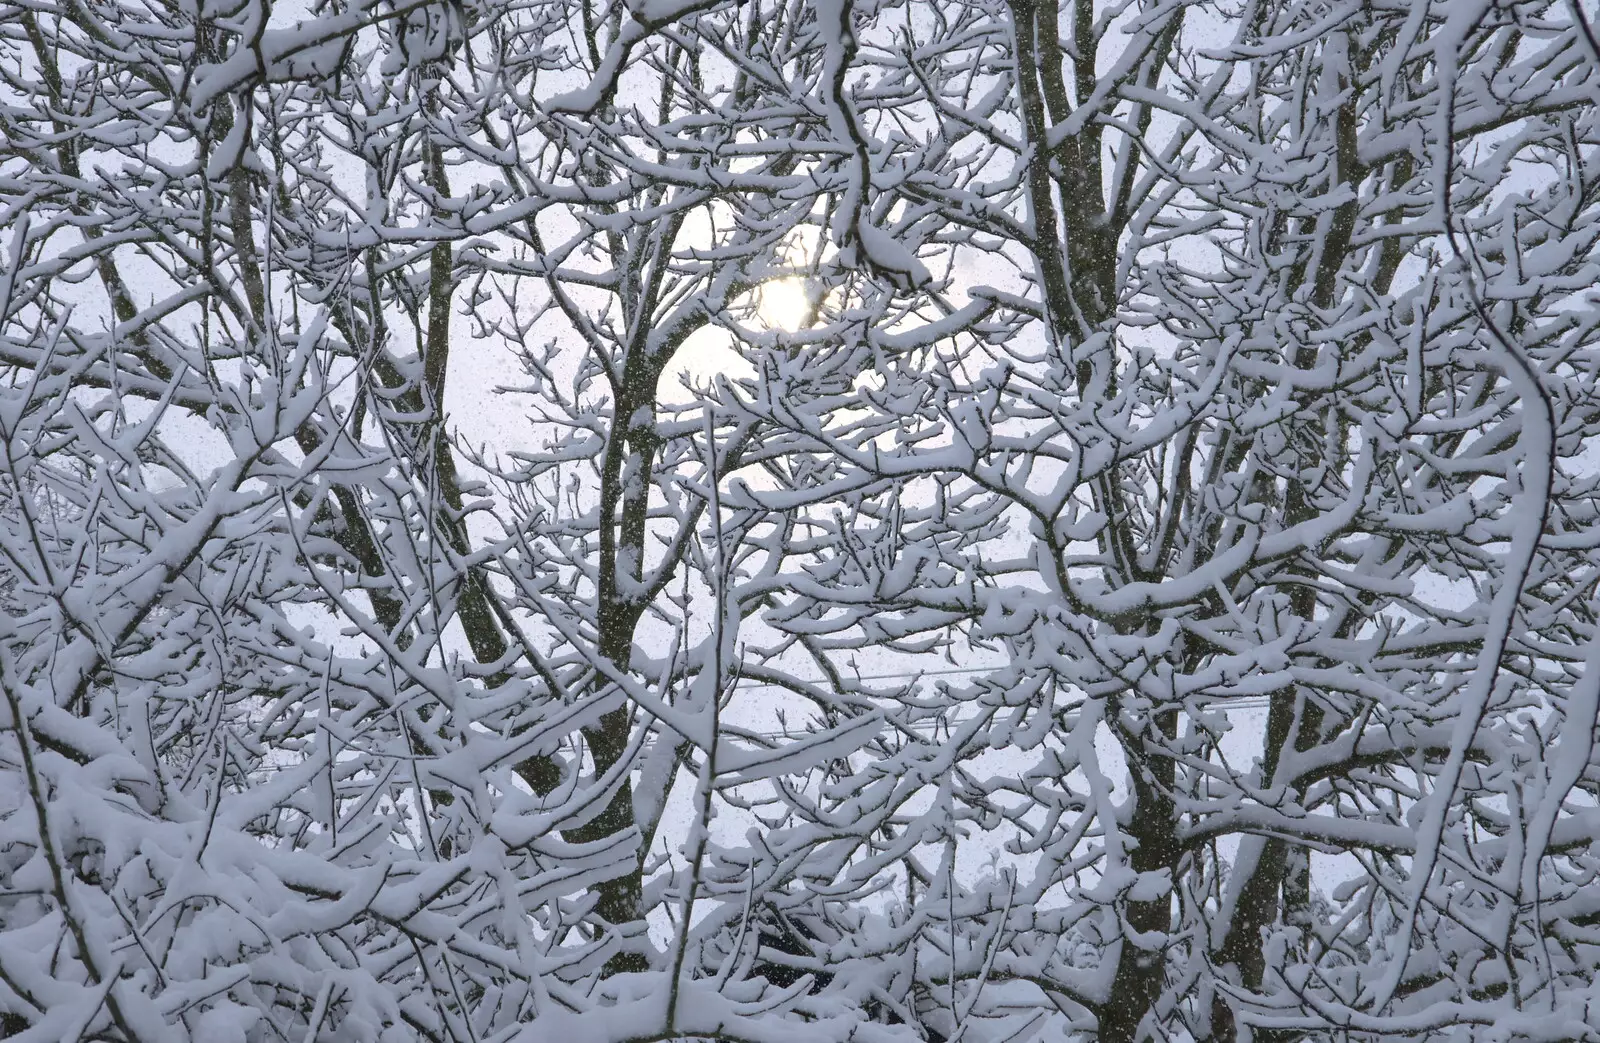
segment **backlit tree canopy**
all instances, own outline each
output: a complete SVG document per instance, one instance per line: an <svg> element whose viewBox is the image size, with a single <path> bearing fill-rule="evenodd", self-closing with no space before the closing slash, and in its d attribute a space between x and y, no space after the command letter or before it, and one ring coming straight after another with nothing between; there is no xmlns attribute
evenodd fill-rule
<svg viewBox="0 0 1600 1043"><path fill-rule="evenodd" d="M0 1039L134 1043L900 1043L1600 1040L1600 297L1600 42L1589 0L314 0L0 0Z"/></svg>

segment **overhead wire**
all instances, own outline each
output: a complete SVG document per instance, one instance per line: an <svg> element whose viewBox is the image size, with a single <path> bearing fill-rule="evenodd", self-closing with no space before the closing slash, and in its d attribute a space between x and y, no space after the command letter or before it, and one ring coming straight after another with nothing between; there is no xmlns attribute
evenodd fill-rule
<svg viewBox="0 0 1600 1043"><path fill-rule="evenodd" d="M1005 668L1001 665L971 667L956 667L927 670L905 671L870 674L852 674L851 679L857 681L899 680L914 680L929 677L978 674ZM1270 697L1261 695L1232 696L1226 695L1196 695L1189 698L1196 701L1225 703L1229 708L1243 709L1262 708L1270 705ZM794 691L791 687L775 681L744 681L740 685L746 689L776 689L782 691ZM827 678L797 678L794 682L805 685L824 686L833 683Z"/></svg>
<svg viewBox="0 0 1600 1043"><path fill-rule="evenodd" d="M979 674L1004 668L999 664L990 666L954 667L913 671L898 671L870 674L853 674L852 679L858 681L875 681L888 680L911 681L931 677ZM1270 697L1258 695L1238 696L1216 695L1196 695L1185 702L1208 702L1207 709L1225 711L1248 711L1265 709L1270 706ZM751 736L769 740L798 739L806 737L805 731L759 731L752 729L741 729ZM769 689L792 693L793 688L774 681L742 681L741 686L745 691ZM798 684L825 686L832 682L827 678L794 678ZM949 724L958 722L934 720L926 723L936 727L941 723Z"/></svg>

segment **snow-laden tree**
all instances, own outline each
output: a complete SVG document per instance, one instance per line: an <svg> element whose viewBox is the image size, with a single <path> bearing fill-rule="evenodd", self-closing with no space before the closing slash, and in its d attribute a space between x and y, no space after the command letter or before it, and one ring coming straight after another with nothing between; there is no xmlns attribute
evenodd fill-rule
<svg viewBox="0 0 1600 1043"><path fill-rule="evenodd" d="M68 0L0 6L0 556L0 1033L27 1040L658 1040L1588 1038L1596 966L1593 555L1595 89L1600 57L1579 6L1557 4L788 2L216 4Z"/></svg>
<svg viewBox="0 0 1600 1043"><path fill-rule="evenodd" d="M686 781L691 815L709 818L716 784L806 769L827 732L789 749L719 739L719 698L739 672L729 587L752 520L714 510L717 475L741 466L753 426L684 402L685 343L702 330L786 354L755 314L762 284L824 266L814 243L789 233L860 178L813 93L838 74L838 50L803 9L637 12L571 7L328 6L296 15L251 3L211 9L131 4L8 11L4 266L6 662L5 944L0 967L6 1033L29 1039L478 1039L555 1033L601 1006L618 1038L724 1025L778 1033L807 990L747 978L775 915L747 904L739 918L752 942L715 981L698 982L689 931L710 835L664 815L675 784ZM514 386L528 425L483 456L453 444L447 410L462 374ZM836 1001L803 1015L812 1030L843 1038L870 1014ZM903 257L869 231L868 274L896 274Z"/></svg>
<svg viewBox="0 0 1600 1043"><path fill-rule="evenodd" d="M862 9L860 62L919 85L938 117L917 160L881 178L878 203L938 224L970 300L1000 302L1024 327L1005 337L960 330L930 349L873 354L853 392L790 409L781 384L753 383L738 397L750 415L790 432L791 453L831 461L810 483L805 569L773 583L772 627L859 648L924 641L996 666L910 706L937 726L893 739L894 752L854 759L822 796L793 799L795 817L852 822L876 858L902 857L907 889L892 932L842 933L824 961L875 957L883 986L947 1037L1053 1008L1095 1039L1472 1037L1566 1039L1593 1037L1595 845L1594 423L1596 50L1577 6L1531 4L1090 4L929 5L908 21ZM984 884L958 884L950 867L959 845L1005 854ZM883 124L869 150L895 155L897 137ZM932 837L928 790L946 820ZM750 491L750 503L799 503Z"/></svg>

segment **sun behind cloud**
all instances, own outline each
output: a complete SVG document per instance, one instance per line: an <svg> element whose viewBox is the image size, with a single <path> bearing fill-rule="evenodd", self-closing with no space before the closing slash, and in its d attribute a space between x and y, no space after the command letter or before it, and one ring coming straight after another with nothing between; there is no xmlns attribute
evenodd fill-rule
<svg viewBox="0 0 1600 1043"><path fill-rule="evenodd" d="M806 279L790 276L770 280L762 284L758 291L757 313L762 321L769 329L793 332L811 324L814 318L812 301Z"/></svg>

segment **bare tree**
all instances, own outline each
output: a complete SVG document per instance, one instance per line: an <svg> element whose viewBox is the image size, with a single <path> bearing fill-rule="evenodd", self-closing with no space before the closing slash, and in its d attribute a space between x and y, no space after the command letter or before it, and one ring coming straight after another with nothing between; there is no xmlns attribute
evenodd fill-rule
<svg viewBox="0 0 1600 1043"><path fill-rule="evenodd" d="M949 774L950 815L1025 866L965 892L907 858L909 923L941 957L899 983L907 1007L950 986L940 1033L961 1032L985 995L1003 1011L1001 982L1027 983L1099 1039L1431 1035L1489 1022L1522 1038L1545 1016L1585 1024L1572 982L1590 980L1580 921L1554 911L1591 880L1585 850L1592 730L1587 539L1594 477L1581 456L1595 417L1592 307L1579 302L1593 266L1593 54L1582 18L1456 5L1247 5L1242 15L1175 3L1098 7L942 5L882 39L872 63L918 81L943 130L922 166L883 190L964 230L954 250L1016 264L1023 293L971 285L969 298L1003 302L1026 328L1000 341L957 330L937 348L878 359L878 388L792 417L751 392L751 413L795 433L795 452L829 452L840 471L816 492L817 556L771 625L828 630L863 646L920 633L1005 659L934 710L951 739L922 747ZM1310 855L1331 855L1344 883L1330 896L1313 889ZM887 797L863 823L912 822ZM1111 768L1097 739L1115 739L1122 768Z"/></svg>
<svg viewBox="0 0 1600 1043"><path fill-rule="evenodd" d="M0 8L0 688L0 1033L25 1040L542 1040L577 1031L608 1040L1589 1038L1595 974L1595 424L1595 36L1576 3L984 2L320 3L312 7L61 1ZM468 433L491 384L503 431L491 445Z"/></svg>

